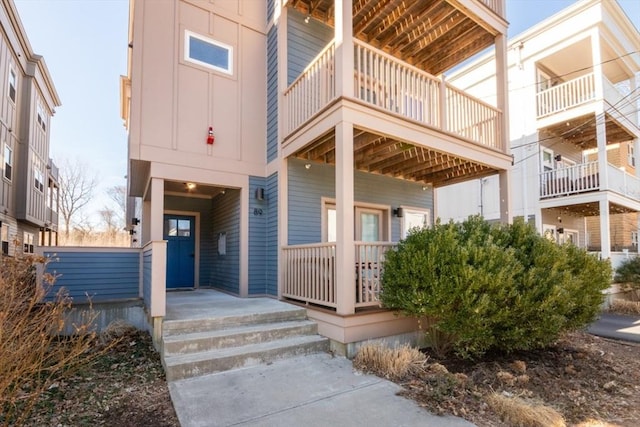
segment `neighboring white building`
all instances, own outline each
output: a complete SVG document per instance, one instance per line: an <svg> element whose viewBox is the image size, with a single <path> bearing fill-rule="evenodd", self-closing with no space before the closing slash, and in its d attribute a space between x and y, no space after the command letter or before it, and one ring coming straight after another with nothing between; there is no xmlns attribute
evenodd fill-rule
<svg viewBox="0 0 640 427"><path fill-rule="evenodd" d="M508 61L511 151L514 158L512 173L512 204L514 217L526 217L543 234L559 242L571 241L587 248L589 244L585 218L599 216L600 230L610 230L611 215L640 212L640 169L622 167L606 155L621 144L631 145L631 156L639 152L638 102L640 91L637 75L640 71L640 34L615 0L582 0L508 41ZM437 216L444 220L459 220L481 212L488 220L500 218L498 193L495 177L437 189ZM451 75L448 81L489 103L495 104L494 55L490 53ZM600 235L602 257L609 257L611 250L611 232L605 232Z"/></svg>

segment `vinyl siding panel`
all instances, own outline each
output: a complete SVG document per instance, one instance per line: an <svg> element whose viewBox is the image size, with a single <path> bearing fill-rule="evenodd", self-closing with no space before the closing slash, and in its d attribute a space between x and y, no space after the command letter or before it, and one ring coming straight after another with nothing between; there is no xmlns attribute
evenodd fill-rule
<svg viewBox="0 0 640 427"><path fill-rule="evenodd" d="M248 291L250 295L262 295L266 293L266 271L267 267L266 244L266 229L268 214L268 206L266 198L266 188L265 191L265 200L257 200L255 196L256 192L259 188L265 188L265 179L260 177L249 177L249 283Z"/></svg>
<svg viewBox="0 0 640 427"><path fill-rule="evenodd" d="M151 299L152 277L152 251L149 247L149 249L145 250L143 254L143 294L144 304L149 310L151 306Z"/></svg>
<svg viewBox="0 0 640 427"><path fill-rule="evenodd" d="M267 24L273 20L276 2L280 0L266 0L267 6Z"/></svg>
<svg viewBox="0 0 640 427"><path fill-rule="evenodd" d="M322 197L335 198L335 168L329 165L313 164L309 170L305 169L304 162L296 160L289 160L289 193L288 197L289 207L289 216L288 229L290 245L321 242ZM354 178L355 183L354 198L356 203L369 203L387 206L391 209L401 206L407 206L416 208L431 209L433 222L433 200L432 191L422 191L422 184L356 171ZM391 215L391 241L399 241L401 233L401 219Z"/></svg>
<svg viewBox="0 0 640 427"><path fill-rule="evenodd" d="M334 37L334 30L330 27L325 25L314 19L310 19L308 24L304 22L305 15L293 9L289 9L288 14L288 33L287 37L288 51L288 74L287 78L288 84L291 84L302 72L308 65L327 45Z"/></svg>
<svg viewBox="0 0 640 427"><path fill-rule="evenodd" d="M240 190L234 190L227 189L226 194L217 196L213 200L213 230L212 235L214 242L214 249L212 267L209 283L210 286L235 294L239 293L240 236ZM218 252L218 236L222 233L226 233L226 255L220 255Z"/></svg>
<svg viewBox="0 0 640 427"><path fill-rule="evenodd" d="M266 179L265 197L268 205L267 212L266 237L266 293L270 295L278 296L278 202L278 174L273 174Z"/></svg>
<svg viewBox="0 0 640 427"><path fill-rule="evenodd" d="M113 250L92 252L88 250L76 251L65 251L61 250L43 252L50 260L46 267L46 272L53 274L56 278L51 297L61 288L65 288L75 303L85 302L89 299L94 302L120 299L139 298L140 270L140 257L139 250L133 249L114 248Z"/></svg>
<svg viewBox="0 0 640 427"><path fill-rule="evenodd" d="M277 156L278 150L278 82L277 41L277 27L273 26L270 30L267 36L267 154L266 152L267 162L274 160Z"/></svg>

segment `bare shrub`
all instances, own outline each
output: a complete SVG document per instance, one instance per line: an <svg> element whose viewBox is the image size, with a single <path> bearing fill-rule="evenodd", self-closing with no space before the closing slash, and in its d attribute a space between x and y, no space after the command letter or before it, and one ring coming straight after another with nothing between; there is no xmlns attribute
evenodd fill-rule
<svg viewBox="0 0 640 427"><path fill-rule="evenodd" d="M636 315L640 315L640 302L619 299L611 301L608 311L619 314Z"/></svg>
<svg viewBox="0 0 640 427"><path fill-rule="evenodd" d="M566 424L561 414L552 408L541 404L531 403L516 397L508 397L498 393L491 393L486 399L489 405L500 417L507 424L514 427L565 427Z"/></svg>
<svg viewBox="0 0 640 427"><path fill-rule="evenodd" d="M395 348L390 348L378 343L362 345L354 359L354 366L358 369L391 379L400 379L412 374L419 372L424 369L427 359L425 355L417 349L411 347L406 345Z"/></svg>
<svg viewBox="0 0 640 427"><path fill-rule="evenodd" d="M15 258L6 257L0 258L0 362L0 425L21 425L34 407L43 391L62 375L79 366L81 362L88 360L90 349L95 336L88 326L93 322L84 322L72 325L73 334L66 336L61 335L66 327L65 316L71 306L71 300L63 290L56 295L49 295L54 279L51 275L45 275L43 283L36 283L36 266L45 264L46 260L42 257L17 255ZM95 316L88 320L93 321Z"/></svg>

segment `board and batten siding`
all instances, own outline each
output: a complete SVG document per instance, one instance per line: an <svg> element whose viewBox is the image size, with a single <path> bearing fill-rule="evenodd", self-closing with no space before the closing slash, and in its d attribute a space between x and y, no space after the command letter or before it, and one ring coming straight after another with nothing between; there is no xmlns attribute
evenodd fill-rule
<svg viewBox="0 0 640 427"><path fill-rule="evenodd" d="M292 245L314 243L321 242L322 198L335 198L335 170L333 166L313 163L310 169L305 169L305 162L293 159L288 162L289 166L288 199L289 212L288 219L288 243ZM402 206L430 209L433 222L433 199L431 191L423 191L423 184L356 171L354 175L354 203L367 203L387 206L392 209ZM391 241L399 241L401 234L401 219L391 215Z"/></svg>
<svg viewBox="0 0 640 427"><path fill-rule="evenodd" d="M268 162L276 159L278 151L278 60L277 31L277 27L273 26L269 31L267 37L267 150L266 157Z"/></svg>
<svg viewBox="0 0 640 427"><path fill-rule="evenodd" d="M174 196L164 196L164 205L165 211L181 212L188 216L193 216L198 212L200 217L199 230L196 230L199 238L199 275L200 281L199 285L204 286L209 285L208 279L211 275L211 271L214 253L212 204L212 200L208 198L198 198Z"/></svg>
<svg viewBox="0 0 640 427"><path fill-rule="evenodd" d="M249 181L249 270L248 274L249 282L248 291L249 295L264 295L266 291L266 269L267 265L266 252L266 224L268 216L268 207L266 199L265 178L250 176ZM257 189L265 189L265 195L264 200L259 200L255 197Z"/></svg>
<svg viewBox="0 0 640 427"><path fill-rule="evenodd" d="M227 292L239 295L240 289L239 276L240 270L240 190L236 189L227 189L225 193L217 196L213 199L213 230L212 234L214 246L214 252L209 285ZM222 232L226 235L226 255L221 255L218 251L218 239Z"/></svg>
<svg viewBox="0 0 640 427"><path fill-rule="evenodd" d="M334 37L334 30L328 26L315 19L310 19L308 23L303 22L307 16L293 9L288 9L287 59L287 81L289 85L300 75L309 64L329 43Z"/></svg>
<svg viewBox="0 0 640 427"><path fill-rule="evenodd" d="M135 298L139 298L140 276L140 249L134 248L65 248L57 247L53 249L44 251L44 256L49 259L44 271L53 275L56 279L50 296L55 295L62 287L67 290L74 303L81 303L89 301L99 302Z"/></svg>

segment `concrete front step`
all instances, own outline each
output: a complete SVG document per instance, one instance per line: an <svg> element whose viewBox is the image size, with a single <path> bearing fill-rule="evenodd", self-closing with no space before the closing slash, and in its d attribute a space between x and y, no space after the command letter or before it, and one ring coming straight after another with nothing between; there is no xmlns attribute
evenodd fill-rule
<svg viewBox="0 0 640 427"><path fill-rule="evenodd" d="M203 332L197 332L186 334L165 336L163 340L163 349L165 357L181 354L194 353L231 347L236 347L290 337L317 334L317 323L307 320L295 320L291 321L247 325L226 329L219 329Z"/></svg>
<svg viewBox="0 0 640 427"><path fill-rule="evenodd" d="M162 329L163 329L162 335L166 338L173 335L194 333L233 328L244 325L272 323L307 319L306 309L298 307L291 306L291 308L284 310L267 311L250 314L246 314L230 315L218 317L210 317L176 320L164 320Z"/></svg>
<svg viewBox="0 0 640 427"><path fill-rule="evenodd" d="M300 355L328 351L329 347L329 340L318 335L309 335L307 336L296 336L241 346L218 349L196 353L168 356L163 357L167 380L172 381L259 364L273 361L279 359Z"/></svg>

